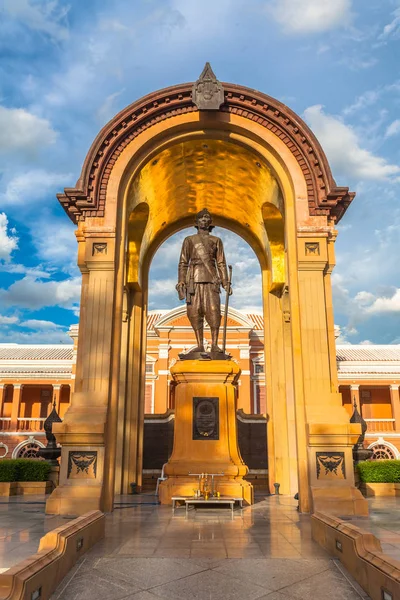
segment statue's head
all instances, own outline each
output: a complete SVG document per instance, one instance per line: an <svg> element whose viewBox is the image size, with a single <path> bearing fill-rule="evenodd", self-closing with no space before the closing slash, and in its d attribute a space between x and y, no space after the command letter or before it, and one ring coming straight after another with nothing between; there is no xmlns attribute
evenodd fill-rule
<svg viewBox="0 0 400 600"><path fill-rule="evenodd" d="M214 225L212 225L212 217L207 208L203 208L199 213L197 213L195 220L195 226L198 230L201 229L207 229L210 233L214 227Z"/></svg>

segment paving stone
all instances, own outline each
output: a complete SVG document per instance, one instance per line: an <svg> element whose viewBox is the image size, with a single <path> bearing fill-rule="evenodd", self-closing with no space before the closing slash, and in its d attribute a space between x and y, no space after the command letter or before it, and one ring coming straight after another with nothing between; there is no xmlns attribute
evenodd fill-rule
<svg viewBox="0 0 400 600"><path fill-rule="evenodd" d="M148 558L120 558L114 559L109 558L101 559L96 565L96 571L100 571L103 574L109 574L125 582L132 582L141 589L145 589L186 577L195 573L202 571L203 567L188 559Z"/></svg>
<svg viewBox="0 0 400 600"><path fill-rule="evenodd" d="M218 565L214 570L225 574L244 582L255 582L259 585L275 591L300 581L313 575L335 568L331 560L277 559L247 559L235 560L225 561L225 562Z"/></svg>
<svg viewBox="0 0 400 600"><path fill-rule="evenodd" d="M331 569L315 575L311 576L285 588L279 591L286 594L296 600L310 600L310 598L316 598L319 600L360 600L360 595L351 585L342 574L337 570Z"/></svg>
<svg viewBox="0 0 400 600"><path fill-rule="evenodd" d="M192 576L177 580L161 586L149 590L163 600L186 600L189 598L192 600L219 600L223 599L236 600L255 600L265 595L265 588L260 587L253 584L245 583L235 580L220 573L213 571L207 570Z"/></svg>

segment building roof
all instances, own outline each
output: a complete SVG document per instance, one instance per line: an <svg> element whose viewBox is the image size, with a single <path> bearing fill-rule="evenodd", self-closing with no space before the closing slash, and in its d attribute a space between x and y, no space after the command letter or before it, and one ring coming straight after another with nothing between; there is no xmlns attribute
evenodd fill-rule
<svg viewBox="0 0 400 600"><path fill-rule="evenodd" d="M38 345L18 344L0 344L0 361L7 361L24 360L32 361L39 360L72 360L73 356L73 345L62 344L56 345L48 345L42 344Z"/></svg>
<svg viewBox="0 0 400 600"><path fill-rule="evenodd" d="M147 331L154 331L160 321L164 321L168 319L168 315L171 314L171 319L181 313L186 314L186 310L184 305L172 309L160 310L152 310L148 312L147 321ZM251 324L254 330L264 330L264 322L262 314L254 313L249 313L236 309L229 309L228 314L235 320L238 316L242 315L242 321L248 321L250 326Z"/></svg>
<svg viewBox="0 0 400 600"><path fill-rule="evenodd" d="M400 362L400 345L337 345L336 349L337 361L349 361L388 362L395 361Z"/></svg>
<svg viewBox="0 0 400 600"><path fill-rule="evenodd" d="M13 344L5 343L0 345L0 379L23 378L72 378L72 366L75 359L73 344ZM400 345L337 345L336 352L339 380L374 379L400 379ZM175 314L179 309L157 310L149 311L147 325L148 331L154 333L154 328L158 322L163 323L170 313ZM231 315L242 312L243 321L254 325L254 330L263 331L263 318L261 314L238 311L234 309Z"/></svg>

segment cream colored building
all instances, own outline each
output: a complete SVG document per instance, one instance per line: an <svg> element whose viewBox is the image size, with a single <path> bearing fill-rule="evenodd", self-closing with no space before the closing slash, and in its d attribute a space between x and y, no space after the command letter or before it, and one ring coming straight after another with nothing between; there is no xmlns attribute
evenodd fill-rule
<svg viewBox="0 0 400 600"><path fill-rule="evenodd" d="M45 443L43 424L53 400L62 419L68 407L75 377L77 325L69 331L76 345L42 345L0 344L0 457L30 456ZM336 350L339 384L344 406L351 416L354 399L368 425L365 444L372 447L377 457L400 458L400 345L338 345ZM195 344L194 335L186 317L184 305L171 310L149 311L147 325L146 374L145 389L145 415L161 415L174 408L174 388L169 369L177 360L179 353L189 351ZM264 330L263 317L259 314L249 314L230 308L227 327L227 349L242 370L237 391L237 408L248 414L266 414L266 396L268 392L265 387ZM207 328L205 334L206 341L211 339Z"/></svg>

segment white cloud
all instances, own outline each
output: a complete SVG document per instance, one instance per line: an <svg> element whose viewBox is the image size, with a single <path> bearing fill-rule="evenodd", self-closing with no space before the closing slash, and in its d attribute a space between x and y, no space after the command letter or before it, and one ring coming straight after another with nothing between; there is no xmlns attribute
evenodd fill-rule
<svg viewBox="0 0 400 600"><path fill-rule="evenodd" d="M71 339L67 333L67 327L47 320L29 319L22 322L18 316L0 316L0 342L27 343L66 343L71 344Z"/></svg>
<svg viewBox="0 0 400 600"><path fill-rule="evenodd" d="M44 307L57 306L71 310L76 312L79 306L81 283L81 277L70 278L60 281L41 281L29 276L27 276L22 279L15 282L7 289L0 289L0 300L4 306L12 306L36 310Z"/></svg>
<svg viewBox="0 0 400 600"><path fill-rule="evenodd" d="M18 238L15 229L8 230L8 219L5 213L0 213L0 260L3 260L7 262L10 260L11 254L18 246Z"/></svg>
<svg viewBox="0 0 400 600"><path fill-rule="evenodd" d="M66 25L66 16L69 10L69 6L60 6L58 0L41 0L39 3L31 0L2 0L2 8L10 17L19 21L31 29L48 35L55 40L64 40L68 38L68 29Z"/></svg>
<svg viewBox="0 0 400 600"><path fill-rule="evenodd" d="M349 24L351 17L351 0L274 0L268 4L268 9L274 17L283 27L289 33L297 33L302 34L322 32Z"/></svg>
<svg viewBox="0 0 400 600"><path fill-rule="evenodd" d="M62 329L62 326L51 321L45 320L32 319L28 319L28 320L19 322L20 327L37 330L45 330Z"/></svg>
<svg viewBox="0 0 400 600"><path fill-rule="evenodd" d="M9 181L4 192L0 196L1 204L5 206L15 206L13 207L23 206L27 208L35 203L49 193L53 192L55 198L55 194L71 181L71 174L65 174L48 172L42 169L35 169L19 174Z"/></svg>
<svg viewBox="0 0 400 600"><path fill-rule="evenodd" d="M365 309L367 313L372 314L400 313L400 289L396 289L395 293L390 297L376 297L371 294L369 299L370 303Z"/></svg>
<svg viewBox="0 0 400 600"><path fill-rule="evenodd" d="M59 220L49 215L45 214L35 222L35 226L31 230L34 245L37 251L39 258L52 268L56 267L63 271L74 275L78 273L77 258L78 244L74 232L76 227L66 216ZM57 231L57 242L54 241L54 232Z"/></svg>
<svg viewBox="0 0 400 600"><path fill-rule="evenodd" d="M44 147L54 144L57 138L57 134L48 120L39 117L21 108L8 108L0 105L0 153L5 154L11 152L21 154L30 157L35 156Z"/></svg>
<svg viewBox="0 0 400 600"><path fill-rule="evenodd" d="M175 288L177 281L173 279L159 279L151 282L151 286L150 290L151 296L164 298L173 294L175 294L177 303L178 299L177 293Z"/></svg>
<svg viewBox="0 0 400 600"><path fill-rule="evenodd" d="M359 306L364 307L370 305L373 300L374 300L375 296L370 292L364 291L359 291L355 296L355 301Z"/></svg>
<svg viewBox="0 0 400 600"><path fill-rule="evenodd" d="M345 108L342 112L347 115L363 110L368 107L376 103L380 97L382 93L382 89L375 89L373 90L368 90L356 98L355 102L351 105Z"/></svg>
<svg viewBox="0 0 400 600"><path fill-rule="evenodd" d="M72 344L72 341L67 332L61 329L54 329L50 330L42 329L27 331L12 329L6 329L2 330L0 329L0 342L5 343L36 344Z"/></svg>
<svg viewBox="0 0 400 600"><path fill-rule="evenodd" d="M35 278L46 279L50 278L51 274L49 271L45 270L39 265L35 267L28 267L24 265L20 264L14 264L9 262L7 263L0 264L0 272L4 272L8 273L17 274L28 275Z"/></svg>
<svg viewBox="0 0 400 600"><path fill-rule="evenodd" d="M8 316L0 315L0 325L4 325L6 326L10 325L14 325L18 323L19 322L19 318L15 316Z"/></svg>
<svg viewBox="0 0 400 600"><path fill-rule="evenodd" d="M400 119L397 119L391 123L387 128L387 129L385 133L385 137L391 137L399 134L400 132Z"/></svg>
<svg viewBox="0 0 400 600"><path fill-rule="evenodd" d="M304 111L305 119L313 130L327 155L333 170L342 175L360 179L383 180L400 174L400 166L388 163L385 158L376 155L360 146L360 142L356 133L352 127L344 123L340 118L325 114L321 105L315 105L308 108Z"/></svg>
<svg viewBox="0 0 400 600"><path fill-rule="evenodd" d="M97 116L99 121L103 124L108 122L116 113L114 106L115 104L115 100L126 90L122 89L122 90L118 91L107 96L105 100L99 108L97 112Z"/></svg>
<svg viewBox="0 0 400 600"><path fill-rule="evenodd" d="M380 36L380 39L385 40L391 37L397 38L400 33L400 8L398 8L392 13L393 17L392 21L385 26Z"/></svg>

